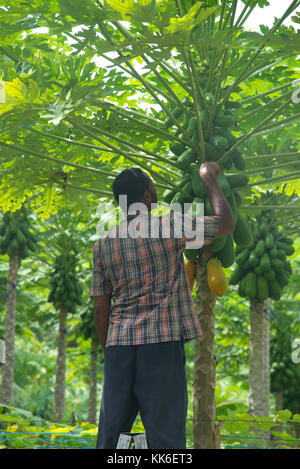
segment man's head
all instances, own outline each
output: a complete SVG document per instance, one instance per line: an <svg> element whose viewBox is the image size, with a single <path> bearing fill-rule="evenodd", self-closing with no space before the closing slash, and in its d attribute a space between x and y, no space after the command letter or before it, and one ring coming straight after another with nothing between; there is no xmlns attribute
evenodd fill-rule
<svg viewBox="0 0 300 469"><path fill-rule="evenodd" d="M138 168L133 167L133 168L126 169L119 174L115 179L112 186L115 199L119 204L119 195L127 195L127 207L120 207L124 210L127 210L132 203L139 202L144 203L149 211L151 208L151 203L157 203L157 195L155 187L152 180L145 172Z"/></svg>

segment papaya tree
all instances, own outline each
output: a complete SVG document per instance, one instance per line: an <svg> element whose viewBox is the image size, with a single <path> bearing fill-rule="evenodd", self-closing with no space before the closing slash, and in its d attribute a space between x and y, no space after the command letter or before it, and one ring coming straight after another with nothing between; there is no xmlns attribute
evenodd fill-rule
<svg viewBox="0 0 300 469"><path fill-rule="evenodd" d="M272 337L270 343L271 380L271 391L275 396L275 407L277 412L286 408L287 408L293 412L299 411L299 403L296 396L299 395L299 373L298 369L299 367L292 359L292 341L293 337L290 334L290 323L286 323L286 316L280 311L276 311L275 319L277 320L274 326L275 332ZM287 324L289 325L287 330Z"/></svg>
<svg viewBox="0 0 300 469"><path fill-rule="evenodd" d="M8 405L13 405L14 369L15 343L15 333L16 313L17 297L18 271L22 260L30 256L36 249L37 240L31 229L29 217L24 205L19 209L12 213L4 213L0 230L0 251L1 255L8 255L9 259L6 294L5 293L6 301L5 330L4 338L5 342L5 362L3 366L1 397L1 403Z"/></svg>
<svg viewBox="0 0 300 469"><path fill-rule="evenodd" d="M269 169L268 165L259 167L260 179L246 173L256 163L248 161L245 146L248 140L261 133L275 133L298 125L299 103L293 102L294 90L293 81L300 77L295 65L299 47L299 39L293 28L286 28L281 24L299 7L300 1L291 1L283 14L271 28L265 28L259 33L250 33L243 29L246 20L256 7L267 5L266 1L243 1L241 13L237 12L238 1L212 0L201 2L190 0L147 1L142 2L107 0L67 1L41 5L24 0L21 7L11 0L0 14L4 37L1 53L5 58L7 71L3 77L8 100L0 108L3 117L0 129L5 171L13 166L14 173L5 172L1 178L2 207L10 211L18 199L35 189L35 208L47 216L69 196L83 204L84 198L111 197L110 183L117 170L136 164L149 173L157 187L159 200L168 203L203 202L206 216L211 213L211 208L198 174L198 166L206 160L217 161L221 168L220 185L233 211L236 226L235 232L217 240L209 247L185 252L185 257L196 264L196 306L204 337L195 341L194 430L194 448L215 448L215 404L214 313L216 294L209 287L207 279L207 262L216 258L225 268L233 265L235 259L234 244L246 247L251 241L251 234L244 217L249 208L243 204L245 193L248 197L252 187L298 179L300 172L289 171L289 165L280 168L277 155L270 156L275 174L266 180L263 176ZM41 26L48 27L49 33L36 33L35 29ZM264 78L263 90L258 90L259 76ZM296 158L297 150L284 158Z"/></svg>
<svg viewBox="0 0 300 469"><path fill-rule="evenodd" d="M58 310L59 316L59 324L57 350L56 373L56 386L54 412L55 416L55 421L62 421L64 417L65 378L66 372L67 329L67 319L68 313L76 314L76 306L82 304L82 289L78 281L76 268L77 258L77 252L72 239L63 234L58 237L59 254L55 258L54 264L50 275L51 290L48 297L48 301L53 303L54 307Z"/></svg>
<svg viewBox="0 0 300 469"><path fill-rule="evenodd" d="M285 234L297 231L294 221L289 220L290 215L286 216L285 223L279 221L278 210L270 209L269 211L261 210L254 218L249 220L253 238L250 244L246 248L236 247L236 266L229 280L231 285L239 285L237 294L250 300L250 324L249 357L250 361L249 368L249 412L255 416L268 416L269 410L270 378L270 359L269 355L270 343L269 319L270 315L270 299L277 301L280 300L283 290L288 284L292 270L290 261L286 258L294 254L293 239ZM258 207L261 203L264 207L279 207L283 210L294 208L294 201L283 194L276 194L268 191L255 201ZM284 229L280 230L278 226L279 222L284 224Z"/></svg>
<svg viewBox="0 0 300 469"><path fill-rule="evenodd" d="M97 370L99 367L98 357L100 344L97 335L94 323L94 304L92 299L90 298L89 302L83 310L80 317L81 319L80 323L77 328L78 333L83 336L85 340L90 339L91 343L90 354L90 366L89 389L89 399L88 422L92 424L96 424L98 411L97 404L97 385L98 381L97 376Z"/></svg>

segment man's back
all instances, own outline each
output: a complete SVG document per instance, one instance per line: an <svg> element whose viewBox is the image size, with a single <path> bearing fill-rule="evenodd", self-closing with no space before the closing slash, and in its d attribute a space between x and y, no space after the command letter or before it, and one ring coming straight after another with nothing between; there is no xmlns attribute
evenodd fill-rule
<svg viewBox="0 0 300 469"><path fill-rule="evenodd" d="M107 236L94 245L94 264L98 266L98 270L94 274L93 290L91 294L96 295L112 293L113 302L109 317L110 321L106 346L117 345L134 345L178 340L182 337L185 342L201 335L200 325L195 312L184 266L183 253L185 246L181 238L173 237L174 221L173 217L169 218L171 235L164 237L163 221L167 217L157 217L159 222L155 237L151 236L149 231L147 236L134 237L130 236L120 237L120 231L119 226ZM146 213L138 217L143 226L139 226L141 232L146 225L150 229L150 214Z"/></svg>

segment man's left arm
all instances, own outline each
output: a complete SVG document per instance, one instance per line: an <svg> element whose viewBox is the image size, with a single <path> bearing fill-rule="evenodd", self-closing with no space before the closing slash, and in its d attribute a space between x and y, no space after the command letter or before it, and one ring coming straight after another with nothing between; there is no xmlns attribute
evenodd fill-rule
<svg viewBox="0 0 300 469"><path fill-rule="evenodd" d="M105 351L109 322L109 315L111 307L112 289L112 285L110 280L105 275L102 260L100 253L101 246L99 241L93 245L93 270L92 285L90 289L90 296L94 296L94 319L96 331L105 355Z"/></svg>
<svg viewBox="0 0 300 469"><path fill-rule="evenodd" d="M111 307L111 295L103 295L99 296L94 296L94 314L95 326L97 334L105 355L105 350L107 338L108 329L109 325L109 314Z"/></svg>

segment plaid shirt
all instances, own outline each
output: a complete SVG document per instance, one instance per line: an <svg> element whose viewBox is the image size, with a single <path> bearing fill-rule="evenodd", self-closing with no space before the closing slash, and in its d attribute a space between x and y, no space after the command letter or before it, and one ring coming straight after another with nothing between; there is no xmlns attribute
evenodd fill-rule
<svg viewBox="0 0 300 469"><path fill-rule="evenodd" d="M183 252L187 242L186 238L174 236L174 218L179 214L172 212L169 218L171 236L165 237L162 233L162 219L167 215L159 216L159 237L118 237L120 226L124 227L124 218L119 226L110 231L115 237L107 235L95 243L93 249L93 276L90 296L112 295L112 304L109 316L109 325L106 346L147 344L152 343L182 340L186 342L202 335L199 321L194 306L184 265ZM204 244L209 244L214 239L219 227L219 217L205 217L202 226L202 234L204 228ZM192 229L195 230L196 217L192 217ZM148 212L143 214L143 220L150 216ZM196 234L192 234L189 239Z"/></svg>

